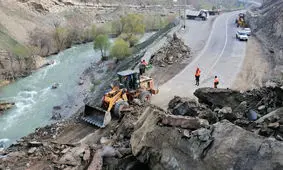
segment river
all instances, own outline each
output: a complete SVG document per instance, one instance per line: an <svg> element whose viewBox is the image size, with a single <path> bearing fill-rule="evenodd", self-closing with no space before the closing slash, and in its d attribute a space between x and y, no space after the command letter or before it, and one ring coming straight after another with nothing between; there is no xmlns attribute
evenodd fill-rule
<svg viewBox="0 0 283 170"><path fill-rule="evenodd" d="M46 60L52 60L56 63L40 69L29 76L21 79L11 84L0 89L0 100L9 101L14 101L16 106L7 111L2 115L0 115L0 149L2 144L5 148L20 138L34 131L36 127L41 127L51 123L52 112L53 106L61 105L63 103L71 103L76 99L81 87L78 84L79 79L84 70L90 66L92 62L97 62L100 58L100 53L93 50L92 43L78 45L59 53L58 55L51 56ZM154 33L147 33L142 37L140 42L144 41ZM52 84L59 83L59 87L56 89L51 89ZM63 115L65 117L71 115Z"/></svg>

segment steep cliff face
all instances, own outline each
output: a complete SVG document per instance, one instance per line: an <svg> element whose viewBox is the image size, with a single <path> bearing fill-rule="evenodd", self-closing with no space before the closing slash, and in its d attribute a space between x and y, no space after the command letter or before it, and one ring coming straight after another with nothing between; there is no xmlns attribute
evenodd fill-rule
<svg viewBox="0 0 283 170"><path fill-rule="evenodd" d="M248 12L248 18L250 26L253 32L263 44L266 48L268 53L268 58L273 66L274 70L274 74L277 76L282 76L283 70L283 0L265 0L263 4L260 8L256 8Z"/></svg>

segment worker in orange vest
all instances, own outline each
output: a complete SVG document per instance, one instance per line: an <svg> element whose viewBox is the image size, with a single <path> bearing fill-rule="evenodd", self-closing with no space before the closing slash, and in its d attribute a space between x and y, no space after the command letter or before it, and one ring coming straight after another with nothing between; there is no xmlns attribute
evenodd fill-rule
<svg viewBox="0 0 283 170"><path fill-rule="evenodd" d="M218 83L219 85L219 80L217 76L215 76L214 81L214 88L217 88Z"/></svg>
<svg viewBox="0 0 283 170"><path fill-rule="evenodd" d="M200 76L201 71L199 70L201 69L197 68L195 75L196 84L195 85L199 86Z"/></svg>

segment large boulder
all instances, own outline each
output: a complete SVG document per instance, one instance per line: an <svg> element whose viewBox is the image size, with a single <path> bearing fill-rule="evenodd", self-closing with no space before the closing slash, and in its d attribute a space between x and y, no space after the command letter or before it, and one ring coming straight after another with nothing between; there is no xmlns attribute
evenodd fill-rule
<svg viewBox="0 0 283 170"><path fill-rule="evenodd" d="M222 170L231 169L283 169L283 145L282 143L272 139L262 137L241 128L225 120L217 123L207 128L203 128L193 131L189 131L174 127L160 126L161 113L157 110L150 110L139 119L136 124L134 133L132 135L131 139L132 153L142 162L148 164L151 169L218 169Z"/></svg>
<svg viewBox="0 0 283 170"><path fill-rule="evenodd" d="M223 108L224 106L230 107L233 109L240 105L241 102L245 101L243 96L240 92L229 89L211 88L198 88L194 93L195 96L198 97L199 101L202 103L203 103L207 104L211 106Z"/></svg>
<svg viewBox="0 0 283 170"><path fill-rule="evenodd" d="M200 103L202 103L206 104L215 108L217 107L221 108L226 107L230 107L237 112L239 111L239 107L244 104L243 103L243 102L249 104L246 108L257 110L259 106L264 106L267 108L271 108L275 110L276 108L281 107L283 106L283 90L279 87L266 87L262 88L256 89L242 93L241 92L229 89L202 88L197 89L194 93L195 96L198 97ZM248 110L243 110L243 107L241 107L240 111L246 111ZM261 114L267 114L267 109L266 111Z"/></svg>
<svg viewBox="0 0 283 170"><path fill-rule="evenodd" d="M197 116L198 114L198 110L202 109L201 108L199 104L195 101L184 98L178 97L180 96L176 96L169 102L168 107L168 109L172 114L176 115L180 115L185 116L183 115L190 116Z"/></svg>

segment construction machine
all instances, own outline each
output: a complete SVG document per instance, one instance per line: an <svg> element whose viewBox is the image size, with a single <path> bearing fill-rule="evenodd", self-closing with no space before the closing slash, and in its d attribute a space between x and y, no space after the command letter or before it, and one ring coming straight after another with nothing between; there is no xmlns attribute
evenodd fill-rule
<svg viewBox="0 0 283 170"><path fill-rule="evenodd" d="M126 70L118 73L118 81L119 83L115 85L111 85L111 90L105 93L102 99L101 106L97 107L93 107L86 105L82 118L84 121L102 128L108 125L111 121L113 115L117 117L121 116L122 112L126 111L131 110L128 102L135 99L139 99L143 102L150 102L152 94L158 94L158 89L154 89L154 82L152 78L145 76L141 76L138 71L132 70Z"/></svg>
<svg viewBox="0 0 283 170"><path fill-rule="evenodd" d="M240 13L238 16L238 18L236 20L237 27L245 28L246 26L245 18L245 14L244 13Z"/></svg>

